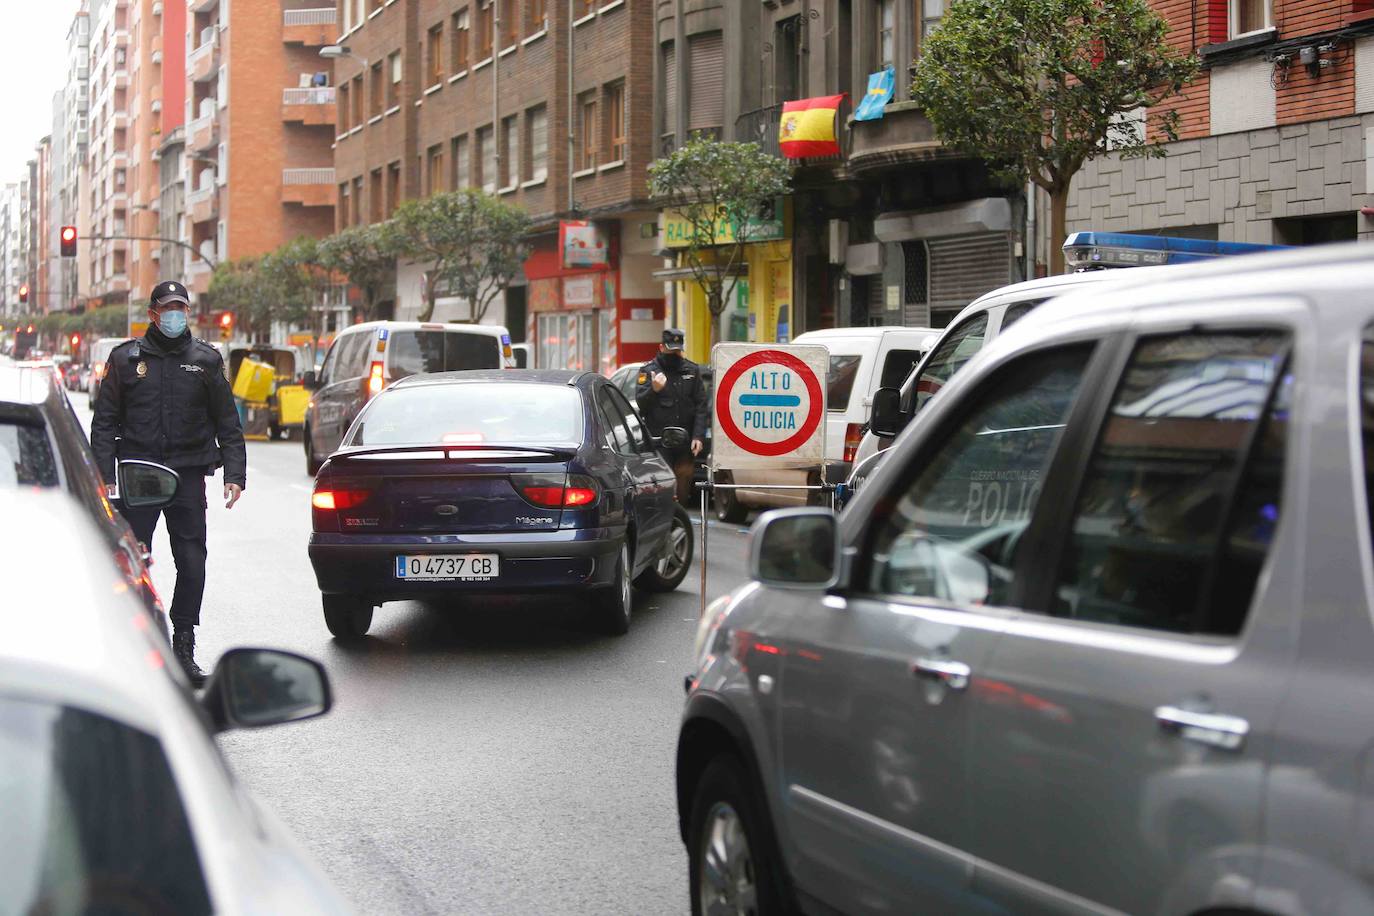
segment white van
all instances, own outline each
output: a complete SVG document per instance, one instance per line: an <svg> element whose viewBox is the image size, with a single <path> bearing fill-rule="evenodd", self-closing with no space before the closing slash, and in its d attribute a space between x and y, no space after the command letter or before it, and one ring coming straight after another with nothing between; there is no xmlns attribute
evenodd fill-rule
<svg viewBox="0 0 1374 916"><path fill-rule="evenodd" d="M826 455L825 479L835 484L846 479L868 417L874 390L900 385L935 341L939 332L934 329L884 326L827 329L803 333L793 343L825 346L831 354L827 382ZM822 481L822 468L741 470L717 470L717 482L744 485L746 489L713 491L718 519L730 522L743 521L750 507L785 507L820 502L823 496L816 491L766 489L768 485L819 485Z"/></svg>
<svg viewBox="0 0 1374 916"><path fill-rule="evenodd" d="M365 403L389 384L414 374L461 370L514 368L514 360L508 330L502 326L394 321L373 321L348 327L340 332L330 347L319 373L307 372L303 382L313 393L307 410L303 437L307 472L313 476L328 455L334 451Z"/></svg>

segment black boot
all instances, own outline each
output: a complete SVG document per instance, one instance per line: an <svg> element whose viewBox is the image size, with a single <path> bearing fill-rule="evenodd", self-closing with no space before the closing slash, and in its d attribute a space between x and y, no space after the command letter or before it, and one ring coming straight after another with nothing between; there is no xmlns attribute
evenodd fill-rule
<svg viewBox="0 0 1374 916"><path fill-rule="evenodd" d="M173 637L173 648L175 656L194 687L199 688L203 685L206 679L206 675L195 662L194 656L195 640L194 629L189 627L175 629Z"/></svg>

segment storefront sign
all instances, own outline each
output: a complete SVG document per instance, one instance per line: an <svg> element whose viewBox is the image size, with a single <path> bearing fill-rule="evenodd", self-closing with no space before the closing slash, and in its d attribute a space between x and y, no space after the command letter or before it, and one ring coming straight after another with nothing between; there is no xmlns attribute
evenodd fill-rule
<svg viewBox="0 0 1374 916"><path fill-rule="evenodd" d="M776 198L767 212L750 216L746 221L743 239L749 242L776 241L787 237L785 221L785 206L783 198ZM693 234L691 224L676 212L668 211L664 214L664 245L668 248L682 248L690 245ZM737 240L736 222L721 213L715 221L713 244L732 244Z"/></svg>
<svg viewBox="0 0 1374 916"><path fill-rule="evenodd" d="M570 277L563 280L563 305L568 308L583 307L593 307L596 303L596 288L595 277L589 275L587 276Z"/></svg>
<svg viewBox="0 0 1374 916"><path fill-rule="evenodd" d="M559 225L559 245L561 252L561 265L564 269L608 267L610 262L610 248L608 239L592 221L561 221Z"/></svg>
<svg viewBox="0 0 1374 916"><path fill-rule="evenodd" d="M813 345L788 346L724 343L712 349L712 365L716 382L712 416L717 432L711 457L713 468L805 467L821 465L824 460L825 377L830 363L827 348Z"/></svg>

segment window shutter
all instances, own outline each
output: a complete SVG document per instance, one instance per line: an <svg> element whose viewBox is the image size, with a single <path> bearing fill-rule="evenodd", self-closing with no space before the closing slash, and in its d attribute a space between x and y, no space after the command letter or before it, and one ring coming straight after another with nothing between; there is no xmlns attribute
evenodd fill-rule
<svg viewBox="0 0 1374 916"><path fill-rule="evenodd" d="M678 105L676 51L674 43L666 43L663 47L664 77L664 120L662 132L666 135L674 134L676 128Z"/></svg>
<svg viewBox="0 0 1374 916"><path fill-rule="evenodd" d="M930 240L928 244L928 301L932 309L960 309L983 294L1011 282L1011 247L1007 236L1001 232Z"/></svg>
<svg viewBox="0 0 1374 916"><path fill-rule="evenodd" d="M723 127L724 68L723 63L723 46L721 33L716 32L692 36L689 40L689 59L690 65L688 131L719 129Z"/></svg>
<svg viewBox="0 0 1374 916"><path fill-rule="evenodd" d="M1206 24L1205 34L1209 43L1215 44L1224 42L1229 39L1229 12L1227 0L1205 0Z"/></svg>

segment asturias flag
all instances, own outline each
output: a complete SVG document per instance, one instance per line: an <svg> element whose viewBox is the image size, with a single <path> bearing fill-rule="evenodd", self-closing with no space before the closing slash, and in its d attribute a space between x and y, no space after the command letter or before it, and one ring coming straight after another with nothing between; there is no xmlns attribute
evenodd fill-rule
<svg viewBox="0 0 1374 916"><path fill-rule="evenodd" d="M890 101L893 95L895 83L894 71L890 66L880 71L869 75L867 93L854 112L854 119L858 122L883 118L885 105Z"/></svg>
<svg viewBox="0 0 1374 916"><path fill-rule="evenodd" d="M836 116L843 94L784 102L779 131L780 150L785 158L802 158L838 155L840 150L835 127Z"/></svg>

